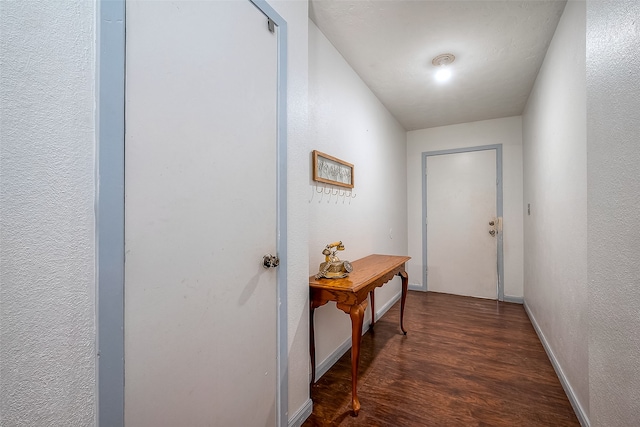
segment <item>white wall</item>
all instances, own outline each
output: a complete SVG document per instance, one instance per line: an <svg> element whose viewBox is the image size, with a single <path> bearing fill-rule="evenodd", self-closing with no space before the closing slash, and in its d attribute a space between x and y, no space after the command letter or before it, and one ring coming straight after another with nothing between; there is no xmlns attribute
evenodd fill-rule
<svg viewBox="0 0 640 427"><path fill-rule="evenodd" d="M640 3L636 1L589 1L586 7L587 35L586 41L587 143L587 247L589 318L589 407L592 426L614 427L638 425L640 418L640 157L640 84ZM581 292L588 291L583 286Z"/></svg>
<svg viewBox="0 0 640 427"><path fill-rule="evenodd" d="M522 140L521 117L513 117L490 120L411 131L407 133L407 180L408 202L408 234L409 256L413 257L409 264L409 272L410 283L422 286L424 269L422 247L422 152L497 144L503 144L503 193L504 285L505 297L522 297L523 292L522 171Z"/></svg>
<svg viewBox="0 0 640 427"><path fill-rule="evenodd" d="M589 412L588 371L587 251L586 95L585 76L585 2L568 2L557 28L527 103L523 117L524 167L524 205L531 204L531 215L525 214L525 303L538 324L585 413Z"/></svg>
<svg viewBox="0 0 640 427"><path fill-rule="evenodd" d="M95 352L94 291L95 284L94 171L95 134L94 111L94 77L95 3L85 1L52 2L48 1L9 2L1 1L0 6L0 54L1 58L0 89L0 424L8 426L86 426L95 424Z"/></svg>
<svg viewBox="0 0 640 427"><path fill-rule="evenodd" d="M310 165L312 149L316 149L354 164L355 198L351 199L320 198L309 175L304 178L307 183L306 201L309 209L309 275L315 274L324 257L321 253L327 243L341 239L347 249L338 255L343 259L354 260L373 253L407 255L405 162L406 133L314 24L309 21L309 140L306 162ZM335 307L335 303L329 303L315 311L317 364L321 363L351 336L350 317ZM400 293L400 278L396 279L376 291L376 311ZM370 319L369 307L364 320Z"/></svg>

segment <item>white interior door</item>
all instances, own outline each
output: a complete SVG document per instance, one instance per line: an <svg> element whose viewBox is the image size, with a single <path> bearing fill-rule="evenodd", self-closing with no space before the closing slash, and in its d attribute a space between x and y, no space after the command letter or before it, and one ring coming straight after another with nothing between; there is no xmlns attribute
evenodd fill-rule
<svg viewBox="0 0 640 427"><path fill-rule="evenodd" d="M427 209L427 289L431 291L486 298L497 299L497 237L489 233L493 227L489 225L490 221L496 221L496 204L497 190L496 167L496 149L428 156L426 165L427 177L426 203Z"/></svg>
<svg viewBox="0 0 640 427"><path fill-rule="evenodd" d="M126 192L125 335L125 420L127 426L274 426L276 418L276 270L262 267L263 255L276 252L276 154L277 36L267 29L267 19L250 1L128 1L126 13Z"/></svg>

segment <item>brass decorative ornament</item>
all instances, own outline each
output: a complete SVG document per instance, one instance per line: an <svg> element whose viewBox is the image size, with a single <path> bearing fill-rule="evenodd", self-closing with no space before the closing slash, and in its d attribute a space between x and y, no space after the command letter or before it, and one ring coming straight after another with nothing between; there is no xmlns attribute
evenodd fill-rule
<svg viewBox="0 0 640 427"><path fill-rule="evenodd" d="M347 277L349 273L353 271L353 267L349 261L342 261L337 257L336 253L345 249L345 248L341 241L334 242L327 245L322 252L325 257L325 262L321 263L319 267L319 272L314 276L317 278L337 279Z"/></svg>

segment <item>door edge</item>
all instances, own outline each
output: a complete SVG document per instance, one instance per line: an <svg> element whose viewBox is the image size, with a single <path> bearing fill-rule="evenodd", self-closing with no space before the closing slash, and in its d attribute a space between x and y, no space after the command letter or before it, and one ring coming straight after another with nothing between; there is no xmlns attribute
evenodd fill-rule
<svg viewBox="0 0 640 427"><path fill-rule="evenodd" d="M287 46L288 32L286 21L264 0L248 0L253 4L278 27L277 36L278 51L277 66L278 90L277 97L277 231L277 252L280 259L277 275L277 312L276 316L277 338L276 360L277 366L276 397L276 426L283 427L288 425L288 305L287 285L288 262L287 239L287 150L288 146L287 137L287 86L288 78L287 74L288 54Z"/></svg>

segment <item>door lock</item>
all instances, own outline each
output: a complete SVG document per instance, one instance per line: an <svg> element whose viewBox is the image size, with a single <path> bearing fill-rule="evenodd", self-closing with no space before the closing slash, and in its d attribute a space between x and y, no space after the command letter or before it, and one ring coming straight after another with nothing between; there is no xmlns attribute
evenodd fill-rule
<svg viewBox="0 0 640 427"><path fill-rule="evenodd" d="M490 227L489 234L493 237L495 237L500 230L501 232L501 218L494 218L488 221L488 223L491 228Z"/></svg>
<svg viewBox="0 0 640 427"><path fill-rule="evenodd" d="M270 254L268 254L263 256L263 267L266 268L273 268L278 267L279 263L279 258Z"/></svg>

